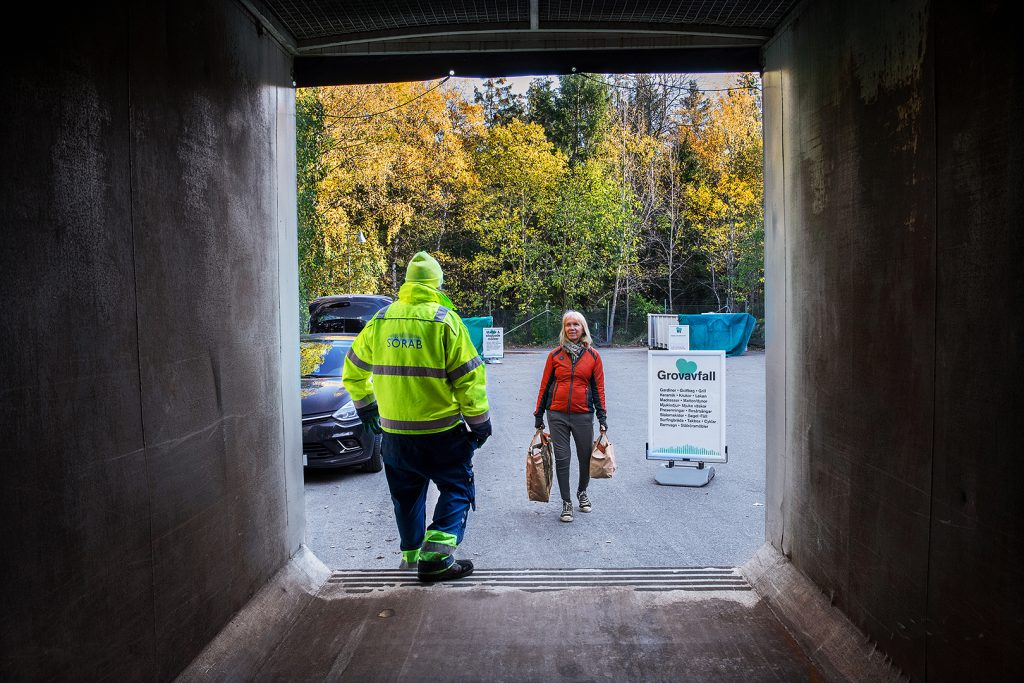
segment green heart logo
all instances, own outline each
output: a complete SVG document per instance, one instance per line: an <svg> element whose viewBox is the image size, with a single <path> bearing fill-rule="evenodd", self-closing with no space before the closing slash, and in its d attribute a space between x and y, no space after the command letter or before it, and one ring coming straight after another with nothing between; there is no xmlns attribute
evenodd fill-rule
<svg viewBox="0 0 1024 683"><path fill-rule="evenodd" d="M698 367L696 363L682 358L676 360L676 367L681 374L696 374Z"/></svg>

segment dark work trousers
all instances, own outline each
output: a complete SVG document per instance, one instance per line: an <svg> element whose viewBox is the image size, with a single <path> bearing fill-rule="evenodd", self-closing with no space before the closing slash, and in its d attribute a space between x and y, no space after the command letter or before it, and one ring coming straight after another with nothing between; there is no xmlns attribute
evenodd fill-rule
<svg viewBox="0 0 1024 683"><path fill-rule="evenodd" d="M433 512L433 521L428 528L453 534L461 544L471 506L475 509L475 487L473 477L472 460L475 443L461 422L457 427L437 434L411 435L384 433L382 450L386 476L393 502L402 551L417 549L423 544L425 533L426 499L429 483L434 482L440 493Z"/></svg>
<svg viewBox="0 0 1024 683"><path fill-rule="evenodd" d="M586 491L590 477L589 472L590 460L593 443L593 413L567 413L548 410L547 414L550 433L553 446L558 485L562 500L571 502L569 481L570 461L570 433L574 440L580 469L578 491Z"/></svg>

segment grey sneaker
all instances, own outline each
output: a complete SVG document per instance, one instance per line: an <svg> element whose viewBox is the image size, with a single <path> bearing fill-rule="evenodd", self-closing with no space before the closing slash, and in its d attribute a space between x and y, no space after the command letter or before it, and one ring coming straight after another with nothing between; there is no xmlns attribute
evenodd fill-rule
<svg viewBox="0 0 1024 683"><path fill-rule="evenodd" d="M416 570L418 566L418 561L409 562L403 558L400 563L399 570Z"/></svg>
<svg viewBox="0 0 1024 683"><path fill-rule="evenodd" d="M579 501L579 510L584 513L588 513L592 511L592 505L590 501L586 491L582 491L577 494Z"/></svg>
<svg viewBox="0 0 1024 683"><path fill-rule="evenodd" d="M560 516L560 521L565 522L573 522L573 507L571 501L563 501L563 505L562 512Z"/></svg>

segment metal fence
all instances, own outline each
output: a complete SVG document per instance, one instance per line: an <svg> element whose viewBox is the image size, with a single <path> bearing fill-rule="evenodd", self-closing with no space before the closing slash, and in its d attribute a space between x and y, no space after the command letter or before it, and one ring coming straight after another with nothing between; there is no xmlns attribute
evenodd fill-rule
<svg viewBox="0 0 1024 683"><path fill-rule="evenodd" d="M493 326L504 328L504 342L506 346L552 346L557 345L563 311L559 309L538 310L524 312L513 310L494 310L460 312L464 317L489 316L493 317ZM623 307L619 307L612 322L609 308L581 311L586 319L592 336L597 345L643 346L648 344L647 313L660 311L638 311L634 309L627 312ZM747 309L732 312L748 312L755 316L757 323L750 340L750 346L764 348L764 312L753 307ZM675 305L673 313L696 314L710 312L726 312L708 304ZM614 331L609 341L608 328Z"/></svg>

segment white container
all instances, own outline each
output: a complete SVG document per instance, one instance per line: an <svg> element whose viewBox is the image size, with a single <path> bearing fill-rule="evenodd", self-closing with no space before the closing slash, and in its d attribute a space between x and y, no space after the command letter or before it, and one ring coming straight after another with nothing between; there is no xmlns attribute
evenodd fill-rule
<svg viewBox="0 0 1024 683"><path fill-rule="evenodd" d="M678 314L648 314L648 346L652 349L668 349L669 335L671 329L678 324Z"/></svg>

